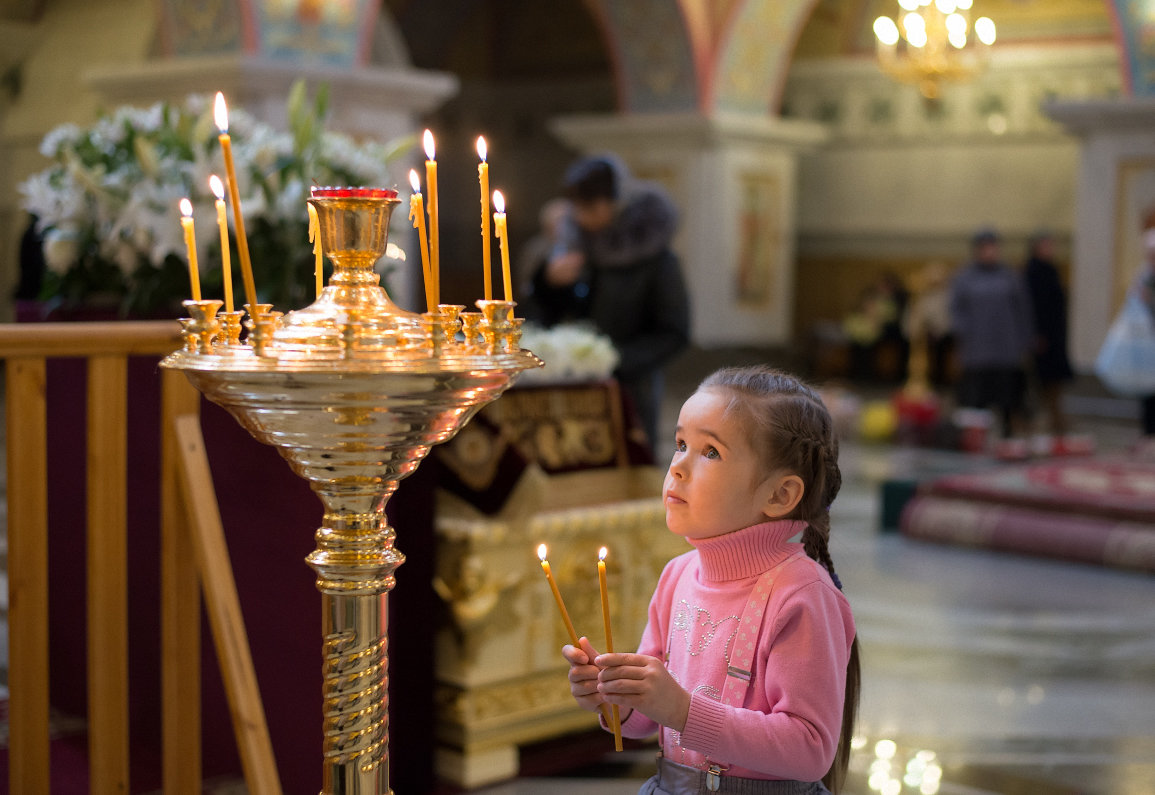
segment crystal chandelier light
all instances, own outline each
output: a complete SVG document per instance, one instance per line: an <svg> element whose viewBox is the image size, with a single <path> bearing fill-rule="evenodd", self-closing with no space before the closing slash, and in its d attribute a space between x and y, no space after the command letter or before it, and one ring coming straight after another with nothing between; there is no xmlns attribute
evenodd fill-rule
<svg viewBox="0 0 1155 795"><path fill-rule="evenodd" d="M967 80L975 76L986 64L990 46L995 40L995 25L989 17L980 17L971 23L972 0L897 0L901 8L896 19L882 15L874 21L873 29L877 39L877 53L880 66L884 72L896 80L917 85L922 95L930 101L940 96L942 82Z"/></svg>

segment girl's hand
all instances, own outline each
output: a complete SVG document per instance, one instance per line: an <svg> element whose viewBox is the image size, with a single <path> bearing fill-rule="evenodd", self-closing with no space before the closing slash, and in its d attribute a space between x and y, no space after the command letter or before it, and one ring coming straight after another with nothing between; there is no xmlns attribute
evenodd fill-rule
<svg viewBox="0 0 1155 795"><path fill-rule="evenodd" d="M597 688L606 702L639 710L653 721L680 732L684 730L690 704L690 694L677 683L660 660L651 656L629 653L613 653L594 657L595 669L601 669Z"/></svg>
<svg viewBox="0 0 1155 795"><path fill-rule="evenodd" d="M598 656L586 636L579 640L580 649L568 644L563 647L562 654L571 666L568 676L572 693L579 706L588 711L596 712L604 701L598 689L599 668L591 663Z"/></svg>

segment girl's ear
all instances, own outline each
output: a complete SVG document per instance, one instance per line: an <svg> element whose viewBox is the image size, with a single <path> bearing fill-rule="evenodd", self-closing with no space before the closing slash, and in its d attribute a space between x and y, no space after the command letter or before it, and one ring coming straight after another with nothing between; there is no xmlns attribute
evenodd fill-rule
<svg viewBox="0 0 1155 795"><path fill-rule="evenodd" d="M804 495L805 487L801 478L794 474L787 474L778 478L777 482L773 487L764 506L764 514L771 519L781 519L790 515L799 503Z"/></svg>

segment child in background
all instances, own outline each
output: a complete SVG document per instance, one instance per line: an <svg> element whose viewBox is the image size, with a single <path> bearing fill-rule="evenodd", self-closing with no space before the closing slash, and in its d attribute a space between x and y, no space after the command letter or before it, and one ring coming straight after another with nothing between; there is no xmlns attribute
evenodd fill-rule
<svg viewBox="0 0 1155 795"><path fill-rule="evenodd" d="M597 654L586 637L564 649L572 692L580 707L595 712L603 702L622 706L622 735L638 739L661 731L658 770L638 795L678 795L703 792L791 795L838 793L845 775L858 697L859 668L854 623L828 552L829 508L841 485L836 439L829 413L815 392L786 373L755 367L723 369L708 377L682 407L675 436L676 447L663 487L668 528L695 548L667 563L650 604L648 622L637 653Z"/></svg>

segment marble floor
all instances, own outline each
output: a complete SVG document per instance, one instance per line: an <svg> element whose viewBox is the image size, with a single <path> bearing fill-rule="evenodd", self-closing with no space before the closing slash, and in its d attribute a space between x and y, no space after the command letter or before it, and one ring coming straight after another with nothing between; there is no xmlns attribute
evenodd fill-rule
<svg viewBox="0 0 1155 795"><path fill-rule="evenodd" d="M886 446L845 445L841 453L845 484L833 507L832 554L856 613L863 653L863 685L857 743L846 793L850 795L936 793L946 795L1155 793L1155 577L1091 566L917 542L878 529L879 483L890 475L984 464L955 454ZM528 795L532 793L632 794L652 769L652 750L641 750L607 757L553 778L527 778L479 790L486 795ZM1094 412L1077 418L1080 430L1093 433L1103 451L1135 440L1134 422L1111 417L1111 408L1088 398L1081 406ZM1078 411L1078 397L1068 403Z"/></svg>

